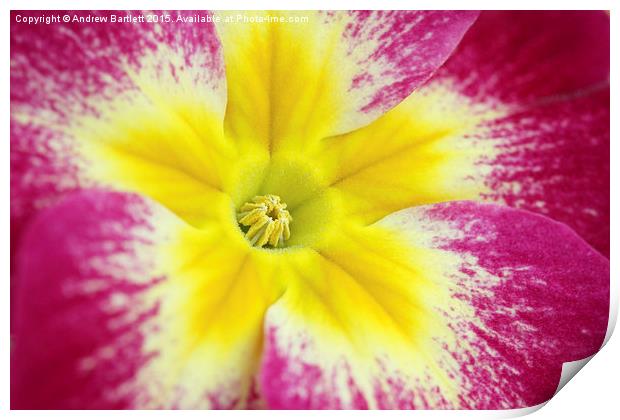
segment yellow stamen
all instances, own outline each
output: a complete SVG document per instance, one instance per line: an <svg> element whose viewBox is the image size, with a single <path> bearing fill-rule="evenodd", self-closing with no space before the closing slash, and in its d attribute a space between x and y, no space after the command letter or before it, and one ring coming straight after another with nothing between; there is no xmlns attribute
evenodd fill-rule
<svg viewBox="0 0 620 420"><path fill-rule="evenodd" d="M269 194L262 196L255 196L251 202L246 202L240 209L237 215L237 219L240 225L249 227L245 235L252 245L259 247L267 246L276 247L290 238L290 229L289 225L292 220L290 213L286 209L287 205L281 201L280 197Z"/></svg>

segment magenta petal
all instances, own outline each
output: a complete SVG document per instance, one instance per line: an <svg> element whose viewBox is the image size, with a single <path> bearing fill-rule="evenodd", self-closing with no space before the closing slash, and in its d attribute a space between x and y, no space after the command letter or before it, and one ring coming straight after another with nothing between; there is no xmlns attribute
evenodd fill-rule
<svg viewBox="0 0 620 420"><path fill-rule="evenodd" d="M339 132L349 131L364 125L381 115L408 96L429 78L445 61L457 46L463 36L478 16L477 11L350 11L353 18L352 23L348 25L343 36L349 52L350 58L354 60L357 70L347 95L351 97L351 103L357 105L358 109L344 112L358 112L358 116L351 115L345 120L350 121L339 128Z"/></svg>
<svg viewBox="0 0 620 420"><path fill-rule="evenodd" d="M130 195L82 192L71 196L55 207L42 211L29 228L23 239L24 246L17 258L17 303L11 371L11 407L15 409L132 408L138 395L131 382L152 355L142 349L146 324L158 311L158 302L146 303L143 294L159 282L159 278L149 276L153 263L148 257L136 255L137 244L145 251L153 246L153 228L149 221L150 208L140 197Z"/></svg>
<svg viewBox="0 0 620 420"><path fill-rule="evenodd" d="M552 397L557 387L563 363L592 356L602 344L608 326L610 281L609 262L566 226L534 214L493 205L464 202L455 202L406 210L391 215L379 223L404 229L418 229L429 234L424 241L433 247L463 257L457 272L450 273L452 295L475 309L475 316L470 318L441 307L461 342L451 349L452 356L460 366L461 405L465 408L512 408L536 405Z"/></svg>
<svg viewBox="0 0 620 420"><path fill-rule="evenodd" d="M203 88L220 91L223 112L225 97L223 65L220 53L220 44L212 24L111 23L111 16L123 16L144 17L140 11L75 11L63 12L11 11L11 230L12 244L18 241L24 226L33 214L55 202L64 194L79 189L85 180L81 178L71 133L67 129L77 116L98 114L98 106L122 95L139 90L126 70L137 72L147 64L155 74L170 77L189 68L202 70L195 83ZM48 15L106 18L108 23L69 23L33 24L17 23L16 18L40 17L44 14ZM191 11L169 12L175 20L178 12L193 17Z"/></svg>
<svg viewBox="0 0 620 420"><path fill-rule="evenodd" d="M486 124L487 136L500 139L497 156L486 162L490 170L485 183L493 190L485 198L519 208L543 214L566 224L605 256L609 257L610 225L610 113L609 88L586 96L520 111Z"/></svg>
<svg viewBox="0 0 620 420"><path fill-rule="evenodd" d="M456 51L441 69L437 76L450 78L461 92L470 97L488 100L492 98L503 102L518 103L537 102L542 98L572 93L604 84L609 80L610 46L610 19L603 11L491 11L481 13L480 17L464 37Z"/></svg>
<svg viewBox="0 0 620 420"><path fill-rule="evenodd" d="M601 11L499 11L484 12L464 37L453 55L437 73L428 85L446 84L485 109L498 109L504 117L482 123L481 133L474 131L469 136L483 139L482 144L497 148L498 155L489 162L487 185L493 190L487 197L492 201L543 214L567 224L604 255L609 256L609 94L610 26L609 17Z"/></svg>
<svg viewBox="0 0 620 420"><path fill-rule="evenodd" d="M387 348L379 365L385 368L379 372L369 363L367 372L359 368L352 370L347 359L338 356L339 349L330 347L328 340L291 327L299 315L287 309L284 299L269 310L266 317L264 358L261 368L262 391L269 407L276 408L420 408L505 409L536 405L549 399L557 388L563 363L592 355L600 348L606 332L609 312L609 262L566 226L539 215L494 205L465 202L456 202L408 209L389 216L376 224L405 235L414 250L424 248L437 255L431 259L438 286L447 288L451 300L443 300L434 308L453 334L430 333L439 350L428 354L427 368L422 368L412 377L404 376L409 366L394 367ZM387 384L370 391L359 383L360 375L367 382Z"/></svg>
<svg viewBox="0 0 620 420"><path fill-rule="evenodd" d="M89 189L70 195L55 206L41 211L27 229L17 258L15 327L12 339L11 386L12 408L33 409L172 409L239 408L261 406L260 392L255 387L254 377L260 349L262 316L270 298L265 289L274 283L267 277L257 286L256 266L246 248L228 237L227 229L213 224L196 229L155 202L137 195Z"/></svg>

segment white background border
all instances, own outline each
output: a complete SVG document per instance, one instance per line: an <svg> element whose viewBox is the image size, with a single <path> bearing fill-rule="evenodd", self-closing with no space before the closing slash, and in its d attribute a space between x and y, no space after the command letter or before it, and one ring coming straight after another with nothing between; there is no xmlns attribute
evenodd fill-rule
<svg viewBox="0 0 620 420"><path fill-rule="evenodd" d="M0 310L0 411L8 410L9 403L9 223L10 179L9 156L9 42L10 36L9 9L168 9L172 8L191 9L211 9L230 10L247 8L260 9L510 9L596 9L611 10L612 74L620 74L618 64L618 17L620 6L613 10L614 2L610 0L552 1L530 0L513 1L469 0L402 1L394 0L355 0L347 1L323 0L271 1L195 1L177 0L173 2L160 0L119 1L115 0L73 1L66 0L50 1L9 1L2 3L3 40L0 47L6 60L2 73L1 95L4 99L0 116L3 130L1 148L4 175L0 186L5 203L1 208L2 214L1 253L3 272L1 277ZM603 349L546 406L527 417L533 419L611 418L609 413L619 413L620 399L618 395L620 376L620 339L613 337ZM323 414L314 412L218 412L190 411L172 412L146 412L38 412L10 412L8 418L33 418L45 417L56 419L108 418L112 415L119 418L201 418L234 418L247 417L268 419L281 418L308 418ZM345 411L325 413L331 418L413 418L491 418L506 417L497 412L441 412L435 411L413 412L402 411L374 412ZM611 155L615 161L619 156L617 144L618 120L617 102L619 97L617 80L612 78L612 120L611 134L612 142ZM619 292L618 288L617 249L612 238L612 315L617 316ZM612 191L612 214L618 214L618 195ZM612 164L612 185L618 185L618 168ZM612 219L611 236L617 238L618 228L616 220ZM509 416L517 413L504 412Z"/></svg>

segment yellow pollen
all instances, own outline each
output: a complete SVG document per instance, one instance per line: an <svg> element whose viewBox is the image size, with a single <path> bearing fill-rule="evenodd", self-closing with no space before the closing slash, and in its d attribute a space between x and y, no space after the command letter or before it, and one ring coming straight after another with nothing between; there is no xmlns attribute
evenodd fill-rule
<svg viewBox="0 0 620 420"><path fill-rule="evenodd" d="M251 202L246 202L240 209L237 215L238 224L249 228L245 234L245 236L253 246L262 247L268 245L272 247L276 247L290 238L290 229L289 225L292 220L290 213L286 209L287 205L281 201L279 196L269 194L262 196L255 196Z"/></svg>

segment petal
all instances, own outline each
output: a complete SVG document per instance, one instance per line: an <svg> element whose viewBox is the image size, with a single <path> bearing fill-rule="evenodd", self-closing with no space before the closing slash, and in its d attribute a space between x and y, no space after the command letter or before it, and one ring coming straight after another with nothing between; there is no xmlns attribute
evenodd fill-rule
<svg viewBox="0 0 620 420"><path fill-rule="evenodd" d="M310 146L322 137L352 130L368 123L403 99L429 77L446 59L477 16L476 12L414 11L372 12L250 12L221 15L218 30L223 40L228 84L228 101L226 117L227 132L241 143L267 148L271 151L296 149Z"/></svg>
<svg viewBox="0 0 620 420"><path fill-rule="evenodd" d="M17 22L17 18L41 18L41 12L13 11L11 18L11 210L12 230L17 238L28 219L39 210L55 202L66 193L93 183L118 186L118 177L133 181L122 187L134 189L154 181L167 185L174 183L180 187L176 195L169 189L159 193L145 190L171 206L184 194L204 198L207 187L200 185L178 166L195 168L199 161L174 152L183 146L193 152L206 149L214 155L221 136L221 126L225 105L225 83L219 41L211 24L112 23L111 18L129 15L137 19L157 14L132 11L65 12L69 17L107 19L107 22L77 22L30 25ZM174 209L191 217L197 206L190 202L187 209ZM125 171L130 159L141 163L135 171ZM207 165L200 176L214 178L209 172L213 165ZM152 172L162 166L162 173L156 178ZM170 12L174 20L178 12ZM154 163L153 152L159 154Z"/></svg>
<svg viewBox="0 0 620 420"><path fill-rule="evenodd" d="M355 132L325 140L317 155L327 162L325 171L330 183L346 194L349 213L367 222L373 222L394 211L408 206L463 199L487 200L545 214L567 224L606 256L609 248L609 105L608 64L609 20L603 13L525 12L486 13L471 29L453 55L428 83L376 122ZM566 72L550 78L549 72L557 68ZM491 37L492 29L502 33ZM588 72L582 62L592 66ZM548 19L546 26L539 22Z"/></svg>
<svg viewBox="0 0 620 420"><path fill-rule="evenodd" d="M468 202L455 202L402 211L386 217L379 224L403 232L412 244L431 247L446 253L438 260L450 281L450 293L457 302L454 307L441 308L456 338L445 342L447 352L443 356L453 358L458 365L459 387L464 390L460 399L465 408L512 408L537 405L552 397L557 387L563 362L579 360L594 354L602 345L608 324L610 281L609 262L566 226L535 214L493 205Z"/></svg>
<svg viewBox="0 0 620 420"><path fill-rule="evenodd" d="M602 254L609 257L610 226L610 100L608 88L588 96L520 112L488 122L479 142L496 139L496 154L480 160L478 165L486 174L484 181L489 191L481 195L484 200L501 203L546 215L569 226Z"/></svg>
<svg viewBox="0 0 620 420"><path fill-rule="evenodd" d="M69 197L56 206L41 212L26 233L18 260L17 307L12 365L12 408L44 409L163 408L205 408L244 407L258 402L252 381L259 357L264 311L280 292L272 277L271 265L259 256L250 253L235 225L228 231L221 226L195 230L160 206L134 195L87 190Z"/></svg>
<svg viewBox="0 0 620 420"><path fill-rule="evenodd" d="M463 39L458 48L438 73L437 78L447 78L456 84L460 92L484 102L491 100L519 104L540 103L541 99L578 92L607 84L609 79L610 47L610 17L601 11L490 11L483 13Z"/></svg>
<svg viewBox="0 0 620 420"><path fill-rule="evenodd" d="M551 398L558 384L563 363L592 355L603 344L609 312L609 262L566 227L534 214L487 204L457 202L404 210L387 217L367 231L349 234L330 249L321 250L316 262L306 266L303 277L308 286L289 287L281 299L268 310L266 318L266 342L261 374L262 392L270 408L462 408L493 409L516 408L539 404Z"/></svg>
<svg viewBox="0 0 620 420"><path fill-rule="evenodd" d="M542 213L567 224L605 255L609 255L609 100L610 26L609 16L601 11L533 11L505 12L484 12L464 38L455 53L437 75L435 83L446 83L479 105L505 107L506 117L487 122L487 137L498 139L496 159L491 160L486 183L493 191L484 198L519 208Z"/></svg>
<svg viewBox="0 0 620 420"><path fill-rule="evenodd" d="M433 399L432 390L436 382L417 375L427 369L425 356L437 350L428 339L429 332L441 327L430 303L441 299L442 292L421 269L427 256L425 252L411 252L387 232L373 228L349 227L327 246L317 252L300 256L292 262L285 294L268 311L266 316L264 352L261 369L261 389L268 407L283 409L399 408L423 407L425 399L444 406L441 401ZM402 386L410 386L425 393L415 398Z"/></svg>
<svg viewBox="0 0 620 420"><path fill-rule="evenodd" d="M475 198L487 190L484 185L484 174L475 163L493 148L463 137L483 119L492 117L493 111L475 110L468 101L446 88L440 87L435 89L423 88L371 124L357 131L326 139L315 156L322 164L322 170L328 185L338 190L345 198L346 213L367 223L371 223L397 210L407 207L456 199Z"/></svg>

